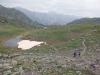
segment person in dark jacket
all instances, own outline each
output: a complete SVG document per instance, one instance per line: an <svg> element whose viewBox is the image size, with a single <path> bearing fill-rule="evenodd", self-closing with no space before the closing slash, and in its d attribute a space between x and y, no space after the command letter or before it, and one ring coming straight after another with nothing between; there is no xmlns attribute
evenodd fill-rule
<svg viewBox="0 0 100 75"><path fill-rule="evenodd" d="M75 50L74 55L75 58L77 54Z"/></svg>
<svg viewBox="0 0 100 75"><path fill-rule="evenodd" d="M79 56L82 54L79 52L78 55Z"/></svg>

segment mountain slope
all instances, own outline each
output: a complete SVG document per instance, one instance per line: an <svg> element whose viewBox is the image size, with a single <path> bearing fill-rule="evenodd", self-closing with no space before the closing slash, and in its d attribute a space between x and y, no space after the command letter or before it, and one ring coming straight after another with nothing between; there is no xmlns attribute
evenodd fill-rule
<svg viewBox="0 0 100 75"><path fill-rule="evenodd" d="M24 27L22 26L29 27L33 27L41 25L39 24L34 22L28 18L25 14L20 11L17 10L13 8L6 8L1 5L0 6L0 19L1 23L4 22L5 23L6 22L10 24L11 25L15 25L19 27Z"/></svg>
<svg viewBox="0 0 100 75"><path fill-rule="evenodd" d="M31 20L36 21L45 25L63 25L68 23L76 19L79 19L79 17L67 15L62 14L58 14L54 12L45 13L35 12L30 11L26 9L19 7L14 8L21 11L28 16Z"/></svg>
<svg viewBox="0 0 100 75"><path fill-rule="evenodd" d="M100 18L81 18L83 19L79 19L72 21L74 22L70 22L69 24L73 24L82 23L91 23L96 24L100 24Z"/></svg>

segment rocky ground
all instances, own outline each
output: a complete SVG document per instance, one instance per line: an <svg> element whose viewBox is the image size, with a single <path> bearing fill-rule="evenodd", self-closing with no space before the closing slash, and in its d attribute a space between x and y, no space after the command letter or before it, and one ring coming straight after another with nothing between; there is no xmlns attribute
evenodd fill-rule
<svg viewBox="0 0 100 75"><path fill-rule="evenodd" d="M85 56L81 56L73 57L73 55L67 56L69 55L64 56L66 55L60 55L62 56L53 54L47 55L36 55L32 53L17 53L16 55L16 53L12 55L0 54L0 75L93 75L97 74L98 75L100 74L100 59L94 59L86 58ZM80 70L89 70L95 73L95 74L82 74L84 73ZM75 70L77 71L72 71L70 70L66 72L68 73L66 73L61 70L65 70L69 68L77 69Z"/></svg>

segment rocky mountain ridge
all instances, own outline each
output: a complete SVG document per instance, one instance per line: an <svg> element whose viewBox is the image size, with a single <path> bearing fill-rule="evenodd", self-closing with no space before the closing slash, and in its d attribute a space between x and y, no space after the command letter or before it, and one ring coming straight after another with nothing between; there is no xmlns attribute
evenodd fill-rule
<svg viewBox="0 0 100 75"><path fill-rule="evenodd" d="M20 7L16 7L14 8L21 11L28 16L31 20L36 21L42 24L47 25L64 25L75 20L75 19L79 19L80 17L68 15L60 14L57 13L52 11L48 13L34 12L28 10Z"/></svg>

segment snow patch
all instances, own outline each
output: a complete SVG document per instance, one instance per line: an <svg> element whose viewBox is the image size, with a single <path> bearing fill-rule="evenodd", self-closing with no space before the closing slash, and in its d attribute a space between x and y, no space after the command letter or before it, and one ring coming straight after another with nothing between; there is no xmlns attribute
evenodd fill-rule
<svg viewBox="0 0 100 75"><path fill-rule="evenodd" d="M41 46L39 45L45 42L32 41L28 40L23 40L19 42L18 43L18 48L21 48L22 50L26 50L31 48L35 46Z"/></svg>

